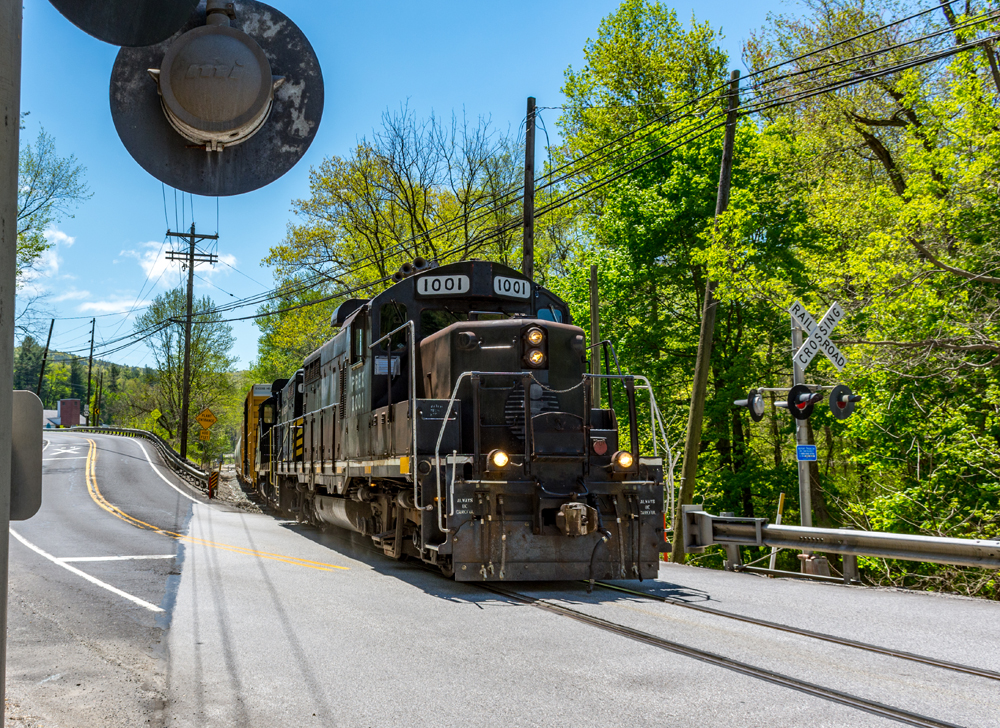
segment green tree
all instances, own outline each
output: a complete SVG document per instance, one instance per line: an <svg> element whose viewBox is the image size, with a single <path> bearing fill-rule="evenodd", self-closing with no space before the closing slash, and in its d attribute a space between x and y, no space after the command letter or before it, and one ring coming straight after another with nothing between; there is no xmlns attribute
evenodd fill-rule
<svg viewBox="0 0 1000 728"><path fill-rule="evenodd" d="M28 390L35 391L38 385L38 376L41 364L41 359L43 348L29 335L25 335L17 349L13 377L13 389L18 390Z"/></svg>
<svg viewBox="0 0 1000 728"><path fill-rule="evenodd" d="M91 193L84 179L86 168L79 164L73 155L62 157L57 153L53 137L41 128L34 142L22 142L19 153L18 203L16 220L18 241L17 260L17 271L19 277L31 266L50 245L44 236L45 231L64 216L69 216L73 208L90 197Z"/></svg>
<svg viewBox="0 0 1000 728"><path fill-rule="evenodd" d="M390 283L385 280L402 264L419 256L445 263L476 256L520 266L522 206L517 189L523 182L523 146L511 133L496 130L488 119L419 119L405 107L397 113L384 113L381 124L346 157L329 157L310 173L310 197L292 201L297 220L289 226L284 242L272 248L266 263L273 266L283 295L261 311L292 310L259 320L262 333L255 373L265 380L288 374L300 365L303 357L331 336L330 314L344 298L373 296ZM543 283L550 270L557 273L569 233L564 217L550 216L536 228L537 278ZM546 200L544 191L539 197L539 205Z"/></svg>
<svg viewBox="0 0 1000 728"><path fill-rule="evenodd" d="M78 358L74 357L70 360L69 388L73 398L79 398L83 403L86 398L86 383L84 379L83 369Z"/></svg>
<svg viewBox="0 0 1000 728"><path fill-rule="evenodd" d="M156 424L176 446L179 438L183 382L184 342L184 326L182 322L186 317L186 294L180 287L158 295L134 325L136 333L154 331L147 341L157 367L125 390L130 408L129 417L134 421L146 421L155 409L162 413ZM231 325L222 321L219 313L197 313L210 311L215 307L209 296L195 300L191 340L190 413L191 420L202 408L220 406L230 394L230 374L237 361L230 353L234 342ZM189 448L197 442L199 427L189 425Z"/></svg>
<svg viewBox="0 0 1000 728"><path fill-rule="evenodd" d="M629 0L601 22L597 36L584 47L585 66L566 71L566 108L560 122L567 140L559 155L563 161L590 154L571 185L612 181L581 199L575 211L591 235L576 251L576 263L555 285L576 307L575 316L586 321L586 272L592 262L600 268L601 336L615 342L623 368L649 375L669 422L672 445L682 440L705 289L715 248L732 249L734 234L749 236L757 243L752 260L794 273L799 267L791 254L793 232L802 222L802 208L793 201L765 204L782 200L781 167L769 162L769 140L748 120L738 125L733 187L754 192L745 196L734 195L731 207L743 210L740 229L716 226L714 216L722 146L727 57L718 47L720 36L706 24L683 25L671 9L643 0ZM748 424L730 404L746 387L777 377L774 352L781 322L770 302L730 299L720 304L711 365L710 398L699 459L698 493L710 507L752 515L773 503L789 468L763 469L748 454Z"/></svg>

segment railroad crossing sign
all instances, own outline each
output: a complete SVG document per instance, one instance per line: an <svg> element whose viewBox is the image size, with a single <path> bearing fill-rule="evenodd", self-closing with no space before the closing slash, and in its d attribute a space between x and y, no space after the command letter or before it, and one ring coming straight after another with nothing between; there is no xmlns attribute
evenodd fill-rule
<svg viewBox="0 0 1000 728"><path fill-rule="evenodd" d="M793 361L801 367L803 371L808 367L817 352L821 351L839 371L843 369L847 362L846 358L829 338L834 328L843 318L844 312L837 302L833 303L818 324L805 308L798 300L789 308L789 312L799 327L806 331L809 337L793 357Z"/></svg>
<svg viewBox="0 0 1000 728"><path fill-rule="evenodd" d="M199 434L200 441L210 441L211 437L211 431L208 429L202 429Z"/></svg>
<svg viewBox="0 0 1000 728"><path fill-rule="evenodd" d="M218 421L217 417L213 414L209 408L206 408L196 416L196 421L206 430L216 423ZM209 438L203 437L201 439L207 439Z"/></svg>

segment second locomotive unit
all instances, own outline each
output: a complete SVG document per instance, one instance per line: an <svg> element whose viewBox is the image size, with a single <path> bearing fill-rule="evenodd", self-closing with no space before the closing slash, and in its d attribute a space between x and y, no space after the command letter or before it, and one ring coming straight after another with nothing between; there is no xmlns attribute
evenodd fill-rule
<svg viewBox="0 0 1000 728"><path fill-rule="evenodd" d="M507 266L483 261L467 261L436 267L419 260L402 268L395 284L370 300L348 299L332 316L336 335L307 357L294 376L272 383L269 398L246 403L258 409L256 454L244 473L275 507L314 524L330 524L366 535L390 557L415 557L460 580L546 580L655 577L664 540L662 460L640 456L635 378L611 373L599 377L608 387L608 407L596 398L587 359L600 351L589 346L562 299ZM610 403L612 381L619 392L619 412Z"/></svg>

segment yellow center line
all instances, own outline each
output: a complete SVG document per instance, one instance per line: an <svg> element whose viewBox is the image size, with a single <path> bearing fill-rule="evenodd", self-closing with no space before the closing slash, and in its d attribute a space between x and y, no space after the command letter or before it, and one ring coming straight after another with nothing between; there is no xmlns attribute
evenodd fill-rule
<svg viewBox="0 0 1000 728"><path fill-rule="evenodd" d="M98 506L127 523L141 529L148 529L178 540L242 554L255 556L324 571L345 570L349 568L341 566L289 556L259 551L252 549L220 543L169 531L145 522L126 513L109 502L100 491L97 484L96 471L97 448L94 440L87 438L89 445L86 466L86 482L91 497Z"/></svg>

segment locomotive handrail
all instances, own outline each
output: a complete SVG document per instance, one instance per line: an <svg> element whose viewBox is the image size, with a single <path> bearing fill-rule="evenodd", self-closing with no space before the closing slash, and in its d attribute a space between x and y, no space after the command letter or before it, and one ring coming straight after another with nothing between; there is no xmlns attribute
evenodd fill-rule
<svg viewBox="0 0 1000 728"><path fill-rule="evenodd" d="M610 376L610 364L608 354L609 348L613 357L617 372L619 377L631 376L623 373L613 343L609 340L603 340L590 345L587 349L591 350L598 347L602 348L604 356L605 374ZM614 410L613 395L610 380L608 383L607 390L609 409ZM598 371L601 365L598 361ZM597 393L599 396L599 389Z"/></svg>
<svg viewBox="0 0 1000 728"><path fill-rule="evenodd" d="M646 390L650 396L651 431L653 438L654 457L659 457L657 442L657 428L663 440L663 444L667 461L667 466L665 474L668 490L667 501L665 505L665 512L670 514L671 524L672 526L674 515L673 509L674 493L674 484L672 467L673 457L660 410L656 402L653 389L647 377L640 375L633 375L625 374L617 375L584 373L584 378L610 379L624 379L630 376L642 384L636 388Z"/></svg>
<svg viewBox="0 0 1000 728"><path fill-rule="evenodd" d="M442 493L440 448L459 388L464 378L476 375L483 376L522 377L526 372L464 372L458 377L446 409L435 447L436 496L439 505L438 514L439 529L446 534L451 532L444 527L444 511ZM673 459L661 414L655 399L655 395L647 377L641 375L619 374L601 374L595 375L584 373L582 378L615 379L623 380L630 378L642 384L636 388L647 390L650 398L651 420L651 429L653 441L654 457L659 457L657 443L657 425L658 425L669 464ZM667 477L668 491L668 502L664 510L673 516L672 502L674 490L672 472L668 467ZM526 414L525 428L527 432L530 425ZM638 427L638 420L635 416L635 427ZM457 469L457 464L453 462L452 467ZM634 454L638 459L639 455L637 450Z"/></svg>
<svg viewBox="0 0 1000 728"><path fill-rule="evenodd" d="M404 329L408 329L408 340L410 353L409 360L410 375L409 380L409 416L411 428L412 446L410 457L410 464L413 483L415 507L419 510L429 509L432 506L421 506L419 495L419 484L417 474L417 444L416 421L416 400L415 327L412 319L368 345L370 351L377 345ZM387 376L388 380L387 393L391 417L392 368L391 350L387 364ZM390 436L394 428L389 428Z"/></svg>
<svg viewBox="0 0 1000 728"><path fill-rule="evenodd" d="M523 376L525 372L463 372L457 379L446 409L435 447L436 490L438 507L438 521L439 529L444 533L450 533L450 529L446 529L444 523L444 501L442 497L440 465L440 448L451 413L453 405L457 397L459 387L464 379L473 375L486 376L514 376L519 377ZM527 420L525 427L527 434L528 424ZM453 472L457 465L453 462Z"/></svg>

